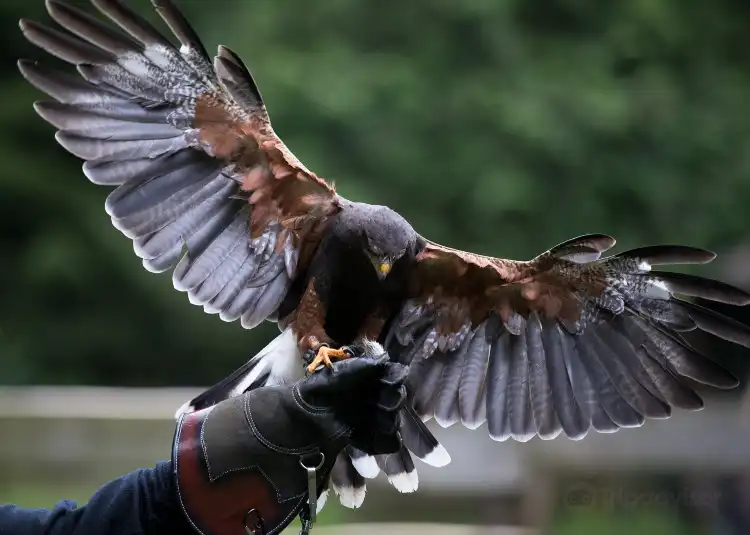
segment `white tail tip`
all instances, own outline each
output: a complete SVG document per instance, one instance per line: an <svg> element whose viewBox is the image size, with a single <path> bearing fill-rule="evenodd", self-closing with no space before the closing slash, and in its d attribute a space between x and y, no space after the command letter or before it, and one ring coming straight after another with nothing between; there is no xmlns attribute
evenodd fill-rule
<svg viewBox="0 0 750 535"><path fill-rule="evenodd" d="M448 452L442 445L438 444L436 448L422 459L422 461L431 466L438 467L442 467L447 465L451 462L451 458Z"/></svg>

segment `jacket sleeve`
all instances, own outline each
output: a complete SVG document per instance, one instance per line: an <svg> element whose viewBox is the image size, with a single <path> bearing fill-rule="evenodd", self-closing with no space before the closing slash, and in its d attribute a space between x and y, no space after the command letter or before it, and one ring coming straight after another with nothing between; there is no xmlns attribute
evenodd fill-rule
<svg viewBox="0 0 750 535"><path fill-rule="evenodd" d="M0 505L0 535L192 535L196 533L188 524L177 498L171 462L164 461L149 469L141 469L125 475L103 486L91 498L88 504L78 507L71 501L61 501L51 509L27 509L12 505Z"/></svg>

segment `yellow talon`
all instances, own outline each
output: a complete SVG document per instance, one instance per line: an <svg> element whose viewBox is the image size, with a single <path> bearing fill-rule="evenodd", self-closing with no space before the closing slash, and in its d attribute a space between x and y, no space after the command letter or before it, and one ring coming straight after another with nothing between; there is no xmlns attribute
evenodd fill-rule
<svg viewBox="0 0 750 535"><path fill-rule="evenodd" d="M313 373L318 366L322 364L329 368L332 367L332 359L345 359L351 356L345 351L341 349L333 349L327 346L321 346L318 350L316 355L313 360L307 368L308 373Z"/></svg>

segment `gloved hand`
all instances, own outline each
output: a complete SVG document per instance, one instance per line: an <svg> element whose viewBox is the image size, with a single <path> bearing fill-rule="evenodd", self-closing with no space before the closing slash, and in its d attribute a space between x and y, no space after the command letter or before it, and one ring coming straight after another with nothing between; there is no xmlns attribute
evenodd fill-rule
<svg viewBox="0 0 750 535"><path fill-rule="evenodd" d="M328 478L337 456L345 446L351 445L369 454L395 453L401 445L399 411L406 398L404 382L407 370L406 366L389 362L387 354L377 356L358 356L333 363L333 368L320 370L292 385L263 387L224 401L207 409L182 416L178 422L173 446L173 462L181 504L191 524L203 535L272 535L281 531L327 486Z"/></svg>

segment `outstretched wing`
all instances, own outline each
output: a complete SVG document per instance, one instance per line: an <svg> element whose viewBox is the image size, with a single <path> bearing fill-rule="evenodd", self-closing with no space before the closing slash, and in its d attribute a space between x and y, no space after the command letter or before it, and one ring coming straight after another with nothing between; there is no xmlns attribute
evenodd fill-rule
<svg viewBox="0 0 750 535"><path fill-rule="evenodd" d="M486 422L492 439L525 441L536 435L549 440L563 432L572 439L581 439L592 427L599 432L613 432L622 427L640 426L648 418L668 418L673 407L697 410L704 405L695 388L700 384L724 390L737 386L735 377L688 343L689 331L697 329L750 348L750 329L722 315L674 296L678 294L738 305L750 304L750 294L723 283L690 275L652 270L652 265L708 263L716 256L709 251L683 246L650 246L600 258L616 241L605 235L588 235L562 243L528 262L486 257L444 247L427 241L417 259L408 299L390 327L386 343L390 354L411 365L409 384L413 406L422 419L434 418L444 428L459 421L471 430Z"/></svg>
<svg viewBox="0 0 750 535"><path fill-rule="evenodd" d="M95 7L118 26L119 30L91 15L58 0L47 0L48 13L66 32L22 19L20 26L27 40L76 67L77 72L63 73L25 60L18 63L24 78L55 100L34 103L39 115L57 128L56 139L65 149L84 160L83 172L93 184L117 186L108 197L105 207L115 227L134 242L134 249L148 271L162 272L173 268L174 288L188 293L190 301L230 322L240 318L242 325L250 329L275 313L295 275L304 269L328 217L339 209L333 188L304 167L273 132L261 95L247 69L234 53L222 46L212 63L197 35L170 0L151 0L156 10L180 43L179 49L150 24L116 0L91 0Z"/></svg>

